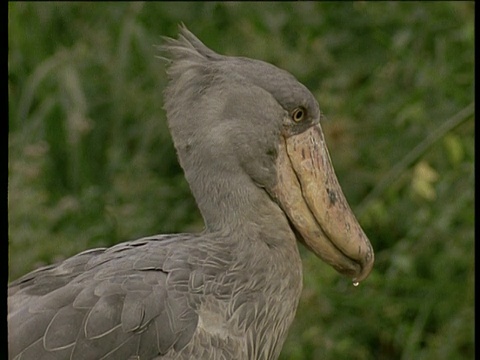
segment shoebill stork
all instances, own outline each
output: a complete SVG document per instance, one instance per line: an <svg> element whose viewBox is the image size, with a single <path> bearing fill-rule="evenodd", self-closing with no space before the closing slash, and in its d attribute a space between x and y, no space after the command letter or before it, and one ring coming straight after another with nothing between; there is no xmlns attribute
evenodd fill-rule
<svg viewBox="0 0 480 360"><path fill-rule="evenodd" d="M358 282L366 278L371 270L374 258L372 247L348 205L333 170L320 124L321 114L318 103L308 89L287 72L265 62L241 57L223 56L209 49L185 27L181 27L178 39L167 39L163 47L169 58L169 83L164 95L167 119L179 160L205 222L205 230L197 234L175 234L151 236L105 248L88 250L57 264L38 269L9 284L8 305L9 355L10 359L266 359L277 359L296 311L302 288L302 266L297 245L297 240L338 271Z"/></svg>

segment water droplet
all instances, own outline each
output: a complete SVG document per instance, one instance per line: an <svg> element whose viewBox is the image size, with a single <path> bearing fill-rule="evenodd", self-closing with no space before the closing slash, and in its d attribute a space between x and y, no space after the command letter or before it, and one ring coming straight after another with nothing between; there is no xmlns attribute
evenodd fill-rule
<svg viewBox="0 0 480 360"><path fill-rule="evenodd" d="M353 282L353 286L357 287L359 284L359 282L354 280Z"/></svg>

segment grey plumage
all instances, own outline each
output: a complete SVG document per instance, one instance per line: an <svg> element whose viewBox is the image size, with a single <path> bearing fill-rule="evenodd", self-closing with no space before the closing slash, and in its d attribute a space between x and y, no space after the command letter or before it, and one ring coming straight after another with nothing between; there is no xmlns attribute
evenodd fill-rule
<svg viewBox="0 0 480 360"><path fill-rule="evenodd" d="M170 56L169 84L165 92L165 109L179 159L205 221L205 231L200 234L158 235L120 244L110 248L89 250L55 265L43 268L26 275L9 285L9 359L277 359L297 308L302 286L302 270L296 240L309 242L291 228L297 219L287 219L277 187L282 176L278 167L279 153L283 151L281 138L293 136L319 125L320 110L311 93L290 74L262 61L220 55L209 49L183 26L178 40L168 39L163 48ZM360 265L353 265L352 255L343 256L339 270L349 274L360 273L365 277L373 260L372 248L366 260L358 260ZM291 121L292 111L302 108L306 117L298 125ZM331 236L318 229L318 236Z"/></svg>

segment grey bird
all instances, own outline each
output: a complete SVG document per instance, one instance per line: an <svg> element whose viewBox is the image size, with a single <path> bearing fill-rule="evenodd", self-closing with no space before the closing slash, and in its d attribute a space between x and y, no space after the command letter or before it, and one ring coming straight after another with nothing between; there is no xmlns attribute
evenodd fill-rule
<svg viewBox="0 0 480 360"><path fill-rule="evenodd" d="M40 268L11 283L8 290L8 319L9 359L25 359L277 359L296 311L302 288L302 266L296 241L302 243L319 257L355 282L363 281L372 269L374 258L372 247L348 205L334 173L320 124L321 112L313 95L289 73L265 62L241 57L222 56L209 49L182 25L178 39L166 39L163 49L169 57L169 83L164 93L167 119L179 160L205 222L205 230L198 234L176 234L151 236L105 248L88 250L57 264Z"/></svg>

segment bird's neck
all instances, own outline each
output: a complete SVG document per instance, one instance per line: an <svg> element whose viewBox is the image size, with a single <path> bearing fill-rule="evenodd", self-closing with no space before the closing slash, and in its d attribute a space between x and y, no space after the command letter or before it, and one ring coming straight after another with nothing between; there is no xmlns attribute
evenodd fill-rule
<svg viewBox="0 0 480 360"><path fill-rule="evenodd" d="M291 228L285 215L278 205L272 200L264 189L255 184L241 168L236 169L233 164L213 166L204 167L201 166L186 172L187 179L205 222L206 232L234 233L238 236L242 235L259 238L274 245L277 241L284 245L286 241L296 246ZM209 172L203 169L216 169Z"/></svg>
<svg viewBox="0 0 480 360"><path fill-rule="evenodd" d="M272 200L264 189L255 184L249 176L232 162L221 161L221 163L207 166L189 167L186 176L204 219L207 232L214 241L226 241L233 246L227 248L231 250L235 259L234 272L238 274L238 288L248 289L257 295L251 302L251 311L256 312L252 317L254 325L250 326L244 337L247 343L246 347L254 349L258 359L270 359L277 358L295 314L302 288L302 266L295 236L284 213L276 203ZM232 324L244 323L244 318L235 318L244 312L236 312L231 320ZM268 308L268 321L260 314ZM253 273L255 279L250 282L250 277ZM215 311L216 315L222 311Z"/></svg>

